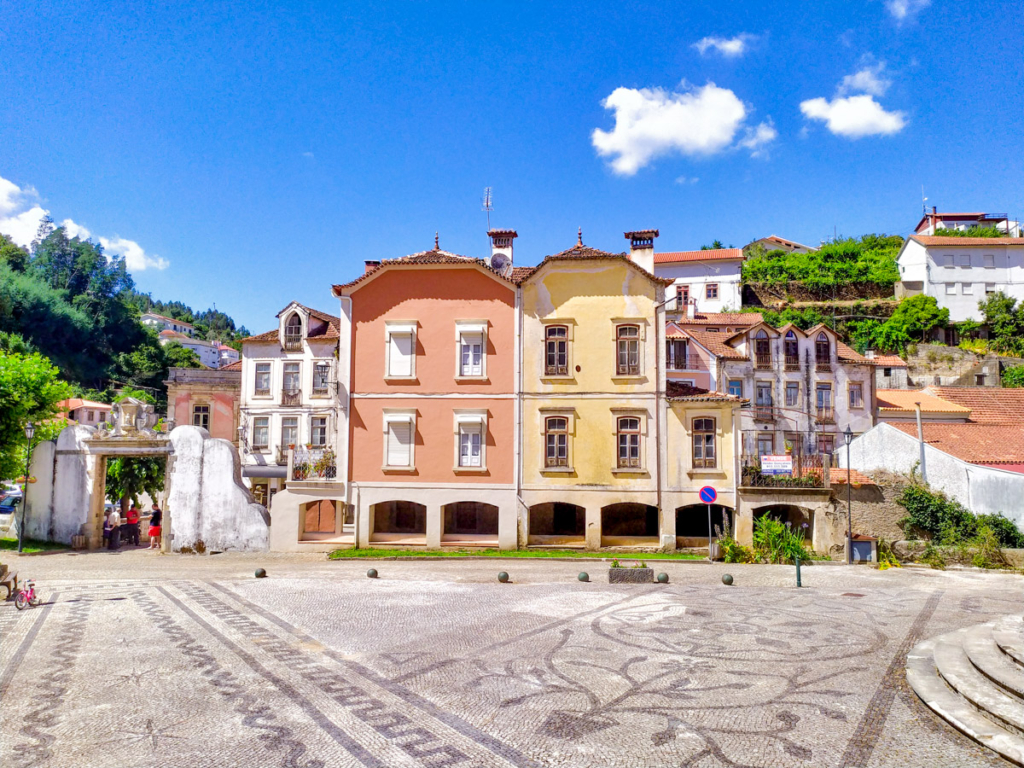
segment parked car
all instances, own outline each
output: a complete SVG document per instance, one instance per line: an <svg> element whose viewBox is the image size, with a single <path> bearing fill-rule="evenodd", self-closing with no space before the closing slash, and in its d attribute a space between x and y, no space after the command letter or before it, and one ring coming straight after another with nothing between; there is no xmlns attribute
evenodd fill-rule
<svg viewBox="0 0 1024 768"><path fill-rule="evenodd" d="M4 515L13 514L20 506L22 499L20 494L16 495L10 494L0 499L0 515Z"/></svg>

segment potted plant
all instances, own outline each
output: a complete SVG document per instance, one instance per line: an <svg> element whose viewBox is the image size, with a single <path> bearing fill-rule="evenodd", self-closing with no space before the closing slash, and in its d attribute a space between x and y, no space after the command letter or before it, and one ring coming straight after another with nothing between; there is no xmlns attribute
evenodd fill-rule
<svg viewBox="0 0 1024 768"><path fill-rule="evenodd" d="M622 565L618 559L613 559L609 569L609 583L653 583L654 579L653 570L648 567L644 561L638 561L631 565Z"/></svg>

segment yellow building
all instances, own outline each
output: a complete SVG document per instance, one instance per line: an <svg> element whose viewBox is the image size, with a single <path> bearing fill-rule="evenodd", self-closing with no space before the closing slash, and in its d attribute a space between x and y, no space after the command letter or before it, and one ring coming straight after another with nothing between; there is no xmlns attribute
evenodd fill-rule
<svg viewBox="0 0 1024 768"><path fill-rule="evenodd" d="M521 281L521 497L527 509L522 519L526 542L533 545L584 545L589 549L626 544L674 548L674 521L664 521L658 483L665 457L665 415L659 399L665 385L664 293L671 280L657 278L640 264L653 263L653 230L634 239L631 256L609 253L584 246L581 239L573 248L547 258Z"/></svg>
<svg viewBox="0 0 1024 768"><path fill-rule="evenodd" d="M709 529L717 526L723 535L731 531L737 505L736 494L737 451L739 410L747 401L733 395L711 392L669 382L667 394L666 463L662 486L663 508L675 512L665 516L663 535L673 536L677 547L707 547ZM700 499L699 492L706 485L716 490L717 502L709 506Z"/></svg>

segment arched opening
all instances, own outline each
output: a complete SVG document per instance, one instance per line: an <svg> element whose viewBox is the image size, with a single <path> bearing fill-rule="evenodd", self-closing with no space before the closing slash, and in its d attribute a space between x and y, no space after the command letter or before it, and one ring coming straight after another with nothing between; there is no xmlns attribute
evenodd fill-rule
<svg viewBox="0 0 1024 768"><path fill-rule="evenodd" d="M772 363L770 340L765 330L761 328L755 335L754 343L755 353L756 367L760 369L771 369Z"/></svg>
<svg viewBox="0 0 1024 768"><path fill-rule="evenodd" d="M815 343L816 362L818 366L825 366L830 364L830 345L828 337L824 332L820 332L817 337Z"/></svg>
<svg viewBox="0 0 1024 768"><path fill-rule="evenodd" d="M692 504L680 507L675 510L676 520L676 544L678 548L699 547L706 547L708 543L709 528L708 523L708 504ZM733 509L717 504L711 504L711 530L716 537L720 535L731 535L733 516Z"/></svg>
<svg viewBox="0 0 1024 768"><path fill-rule="evenodd" d="M775 504L768 506L753 509L753 516L755 521L762 517L768 516L789 525L793 531L802 531L804 539L810 542L813 538L814 522L814 515L812 511L799 506L782 504Z"/></svg>
<svg viewBox="0 0 1024 768"><path fill-rule="evenodd" d="M286 319L285 330L285 349L295 349L301 347L302 329L302 324L301 319L298 314L293 313Z"/></svg>
<svg viewBox="0 0 1024 768"><path fill-rule="evenodd" d="M602 546L657 546L659 534L659 516L657 507L638 503L617 503L601 508Z"/></svg>
<svg viewBox="0 0 1024 768"><path fill-rule="evenodd" d="M797 338L794 332L791 330L785 334L784 344L785 366L787 371L795 371L799 370L799 350Z"/></svg>
<svg viewBox="0 0 1024 768"><path fill-rule="evenodd" d="M558 502L549 502L532 506L529 510L529 528L528 545L584 546L585 538L585 508L573 504Z"/></svg>
<svg viewBox="0 0 1024 768"><path fill-rule="evenodd" d="M442 542L450 544L491 545L496 546L498 541L499 509L496 505L477 502L453 502L442 507L443 517L443 527Z"/></svg>
<svg viewBox="0 0 1024 768"><path fill-rule="evenodd" d="M426 531L426 509L424 505L408 501L389 501L378 503L372 506L373 529L370 540L374 542L421 544L425 543Z"/></svg>

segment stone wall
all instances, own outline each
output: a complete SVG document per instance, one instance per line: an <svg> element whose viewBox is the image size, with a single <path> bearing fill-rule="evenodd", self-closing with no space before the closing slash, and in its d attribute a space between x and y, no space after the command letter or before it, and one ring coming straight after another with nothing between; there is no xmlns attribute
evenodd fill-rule
<svg viewBox="0 0 1024 768"><path fill-rule="evenodd" d="M773 306L780 303L799 302L821 302L890 299L894 298L894 289L892 285L880 285L873 283L849 283L833 286L810 286L800 282L779 283L781 284L749 283L743 286L743 306Z"/></svg>
<svg viewBox="0 0 1024 768"><path fill-rule="evenodd" d="M70 545L72 536L79 534L89 517L91 496L95 480L97 458L87 454L82 442L93 433L95 428L71 424L61 432L56 441L45 441L34 448L30 475L37 481L30 484L25 503L25 534L28 538Z"/></svg>
<svg viewBox="0 0 1024 768"><path fill-rule="evenodd" d="M934 385L947 386L977 386L977 374L985 374L984 386L995 387L999 386L1001 369L1015 365L1024 364L1024 360L1018 358L1002 357L990 354L984 356L956 347L932 344L919 344L911 355L907 355L908 371L911 387L921 387Z"/></svg>
<svg viewBox="0 0 1024 768"><path fill-rule="evenodd" d="M906 479L898 475L882 471L870 475L877 485L857 487L852 488L852 517L854 533L866 534L878 538L883 538L891 542L904 538L904 532L897 523L907 515L907 511L895 501L907 483ZM846 486L836 486L837 502L844 514L846 510Z"/></svg>

